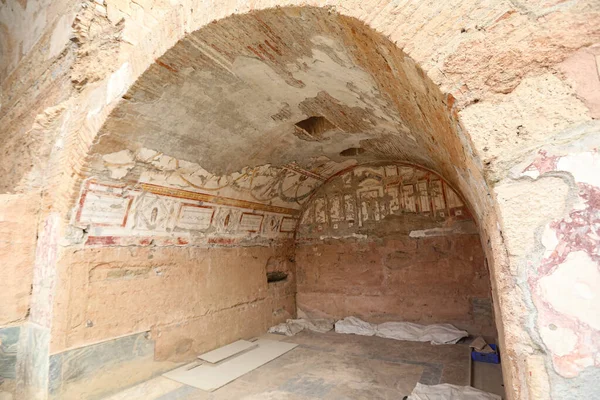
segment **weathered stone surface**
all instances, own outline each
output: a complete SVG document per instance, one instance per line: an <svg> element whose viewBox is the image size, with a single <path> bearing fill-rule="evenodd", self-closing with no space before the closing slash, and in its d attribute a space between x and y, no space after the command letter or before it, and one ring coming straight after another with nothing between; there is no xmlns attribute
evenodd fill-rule
<svg viewBox="0 0 600 400"><path fill-rule="evenodd" d="M143 381L175 367L177 364L166 362L154 362L155 350L155 344L146 331L137 334L55 354L50 356L49 379L49 399L99 399L124 388Z"/></svg>
<svg viewBox="0 0 600 400"><path fill-rule="evenodd" d="M535 240L536 233L551 217L563 215L570 189L568 179L559 177L544 177L532 182L528 181L510 182L496 186L495 190L500 204L504 205L507 212L503 217L504 231L507 235L506 244L509 255L517 257L526 257L539 245ZM531 209L539 209L539 213L531 213Z"/></svg>
<svg viewBox="0 0 600 400"><path fill-rule="evenodd" d="M540 333L535 345L544 347L552 357L552 371L547 378L537 377L534 383L558 398L582 384L594 391L597 384L591 382L598 373L596 358L597 354L598 332L594 318L597 308L598 264L596 232L598 228L597 219L597 194L599 182L596 174L598 159L596 152L587 150L598 145L598 127L592 124L586 127L588 135L580 135L582 129L575 129L568 142L546 146L531 160L525 162L514 170L515 178L526 176L538 177L534 184L562 186L562 190L552 189L554 195L548 193L527 196L534 202L552 201L552 207L543 207L548 214L523 215L523 219L537 226L534 230L534 236L522 235L526 248L530 249L526 259L514 264L521 267L515 271L531 290L531 299L536 308L537 315L522 318L529 330ZM535 269L523 264L532 260L538 263Z"/></svg>
<svg viewBox="0 0 600 400"><path fill-rule="evenodd" d="M0 195L0 261L3 277L0 281L0 327L20 322L27 318L29 311L32 287L33 264L35 257L37 222L37 215L39 204L39 195Z"/></svg>
<svg viewBox="0 0 600 400"><path fill-rule="evenodd" d="M293 292L295 284L292 273L289 281L283 283L280 291L268 286L266 274L268 259L285 257L287 249L279 247L190 248L178 247L156 248L149 247L141 248L113 247L64 252L60 263L65 269L63 284L71 290L60 292L56 302L67 306L56 309L53 326L52 353L132 333L162 328L191 340L199 334L194 327L185 328L192 322L200 323L213 314L210 321L223 321L223 330L232 328L231 339L238 335L254 335L257 331L257 327L247 327L251 334L245 333L243 326L236 328L237 319L231 317L226 321L216 316L223 310L232 310L241 315L239 309L255 309L254 303L260 306L262 322L257 325L266 330L272 321L272 313L282 308L294 314L287 299ZM220 335L215 335L211 341L208 337L197 344L207 351L218 346L217 340ZM171 346L168 339L164 343L160 336L155 336L158 348ZM179 357L190 357L194 350L190 348ZM168 358L169 353L161 350L161 358ZM210 324L205 325L206 335L210 335Z"/></svg>
<svg viewBox="0 0 600 400"><path fill-rule="evenodd" d="M47 328L28 321L21 326L17 354L16 377L16 389L15 394L17 399L45 400L48 394L49 370L49 358L50 330Z"/></svg>
<svg viewBox="0 0 600 400"><path fill-rule="evenodd" d="M461 120L468 131L491 179L496 182L505 177L509 167L519 162L527 153L531 153L539 144L551 139L549 135L553 132L557 134L570 127L590 120L586 106L574 96L573 89L553 74L546 74L524 79L511 93L504 95L496 95L489 101L471 105L460 112Z"/></svg>
<svg viewBox="0 0 600 400"><path fill-rule="evenodd" d="M16 379L16 372L15 374L17 352L20 330L19 326L4 328L0 329L0 379Z"/></svg>
<svg viewBox="0 0 600 400"><path fill-rule="evenodd" d="M508 398L590 397L595 393L597 345L597 330L573 315L555 313L539 290L538 281L546 282L571 253L586 252L586 264L597 263L595 225L597 188L587 161L599 146L588 142L552 154L544 145L571 143L568 132L589 138L596 114L593 88L598 87L589 53L600 40L600 14L596 0L508 2L474 0L435 2L257 0L252 2L124 1L44 1L6 0L0 8L0 138L0 192L32 193L42 190L41 215L30 218L44 226L53 212L55 238L42 238L37 266L41 277L56 277L56 287L38 278L33 291L39 299L55 299L51 308L35 302L35 321L56 327L58 341L64 341L73 327L75 340L92 340L94 335L83 335L80 325L68 326L67 311L81 286L73 281L89 275L89 268L70 268L68 255L57 266L45 244L66 245L65 253L80 251L87 226L64 227L72 218L86 174L110 173L96 164L99 143L111 154L140 145L171 155L203 156L207 168L240 170L246 165L280 164L327 154L337 156L349 148L369 149L360 157L374 156L421 163L441 174L461 193L477 220L490 268L499 331L504 351L504 368ZM124 255L92 273L95 286L142 279L149 266ZM302 141L287 128L314 113L330 118L340 131L354 132L325 134L315 140ZM24 398L35 399L45 382L25 367L22 381L41 385ZM548 183L561 178L569 188L568 198L556 202L540 191L557 189L562 198L565 187ZM137 100L145 116L163 129L123 113ZM293 310L292 295L280 294L280 305L270 304L265 310ZM511 182L513 169L529 159L535 166ZM24 301L8 302L19 307L9 311L9 322L23 318ZM149 243L100 240L97 246L145 246ZM119 330L118 322L93 339L106 339ZM585 328L572 351L569 331L579 332L579 324ZM142 124L154 145L138 143ZM141 169L133 167L125 177L134 186ZM216 118L203 118L191 128L185 124L208 111ZM145 92L148 97L122 98L122 93ZM169 237L160 246L187 246ZM215 245L249 245L222 238ZM515 188L545 174L527 190ZM176 260L201 256L182 250ZM201 79L205 64L217 75ZM557 336L556 332L565 337L565 347L556 347ZM12 248L4 251L19 260L23 255ZM174 115L169 121L158 112L164 108ZM80 309L71 318L81 324L83 313ZM38 360L38 376L43 377L44 360ZM210 93L211 103L193 95ZM520 227L511 207L526 222ZM530 209L518 205L517 191ZM110 303L121 309L114 291ZM45 344L37 354L47 356L47 339ZM147 324L128 311L137 325ZM231 306L235 295L218 305ZM280 99L281 86L291 98ZM93 312L107 316L96 303ZM562 282L573 282L571 270ZM203 61L190 63L190 53ZM581 159L558 160L570 154ZM100 305L103 292L94 292ZM272 206L258 193L261 204ZM226 86L230 91L209 92ZM278 4L282 9L263 11ZM184 87L183 81L200 85ZM182 183L174 175L171 184Z"/></svg>
<svg viewBox="0 0 600 400"><path fill-rule="evenodd" d="M297 301L299 309L311 316L340 318L353 315L375 322L398 320L426 323L451 322L467 328L474 334L496 335L491 313L486 316L479 312L475 315L472 302L490 296L489 280L477 236L460 235L443 239L454 247L446 253L440 253L429 239L412 239L418 243L418 248L409 253L395 251L389 246L380 246L373 239L360 241L348 240L333 240L325 244L305 244L297 247L298 288ZM464 261L459 254L468 248L472 256Z"/></svg>
<svg viewBox="0 0 600 400"><path fill-rule="evenodd" d="M581 49L572 55L560 64L560 69L566 76L569 82L574 86L575 92L588 108L590 117L596 119L600 119L600 45L596 44L589 47Z"/></svg>

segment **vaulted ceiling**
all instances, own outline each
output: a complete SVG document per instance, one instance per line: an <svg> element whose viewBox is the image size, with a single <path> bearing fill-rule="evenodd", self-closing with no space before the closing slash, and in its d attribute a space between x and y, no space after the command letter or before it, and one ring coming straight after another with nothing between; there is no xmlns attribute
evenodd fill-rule
<svg viewBox="0 0 600 400"><path fill-rule="evenodd" d="M90 236L100 244L112 243L114 237L127 237L144 244L143 236L163 236L166 244L227 237L247 238L248 233L262 237L289 237L294 231L302 209L313 193L332 177L359 164L406 162L430 168L456 186L457 165L464 164L464 150L459 138L459 126L452 108L452 97L446 96L398 46L355 19L344 17L322 8L280 8L229 17L189 34L161 57L136 81L106 121L91 150L84 188L73 215L75 224L89 227Z"/></svg>
<svg viewBox="0 0 600 400"><path fill-rule="evenodd" d="M448 162L447 151L452 150L437 144L455 131L455 122L449 112L446 98L413 61L392 43L360 22L322 9L306 8L278 8L265 11L225 18L189 35L156 61L131 88L105 125L93 150L92 173L101 173L107 167L101 156L126 150L134 154L143 149L153 150L176 159L197 164L214 176L229 175L251 167L269 165L276 167L291 165L310 171L325 158L337 162L383 160L409 161L440 170L440 161Z"/></svg>

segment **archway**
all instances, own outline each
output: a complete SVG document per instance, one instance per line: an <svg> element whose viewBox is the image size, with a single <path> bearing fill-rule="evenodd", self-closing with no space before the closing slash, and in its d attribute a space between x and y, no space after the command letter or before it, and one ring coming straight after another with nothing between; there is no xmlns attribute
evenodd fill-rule
<svg viewBox="0 0 600 400"><path fill-rule="evenodd" d="M437 174L410 164L375 163L359 165L339 173L313 193L312 200L306 204L296 236L295 265L297 281L296 302L298 313L309 318L332 318L337 320L350 316L357 316L373 323L404 321L424 324L451 323L473 335L481 335L493 339L497 337L493 315L489 272L475 221L460 196Z"/></svg>
<svg viewBox="0 0 600 400"><path fill-rule="evenodd" d="M424 48L413 48L418 17L405 26L405 14L366 6L340 9L342 16L331 9L285 8L238 15L204 26L211 19L243 11L217 7L206 14L192 7L160 13L161 34L157 38L139 33L128 24L127 40L141 39L125 58L107 60L106 71L90 72L98 60L93 57L78 59L75 84L82 93L58 112L56 127L70 133L64 150L52 160L43 209L47 229L39 237L40 260L47 260L62 286L34 283L32 322L52 331L51 357L60 356L71 349L137 331L157 330L165 324L183 326L208 312L204 306L190 307L186 312L161 320L160 312L145 319L129 318L145 306L139 302L119 303L115 299L140 282L133 279L165 276L157 260L200 257L202 246L217 246L205 253L229 253L252 260L252 245L283 244L268 257L284 259L300 205L322 181L353 163L383 160L415 162L439 173L463 194L477 221L491 270L501 337L508 326L503 346L511 362L503 364L511 393L521 396L521 387L533 370L539 373L530 387L533 394L549 390L546 371L551 359L529 349L553 345L541 341L535 324L524 326L519 315L531 315L529 287L523 286L524 247L513 255L510 270L496 211L499 207L511 241L520 235L509 210L517 207L520 183L504 185L493 194L487 185L509 173L501 168L523 161L509 172L518 177L552 173L566 150L551 149L554 161L547 163L545 152L534 155L541 146L537 128L508 147L512 152L522 144L531 145L530 154L502 155L503 146L483 147L485 118L478 120L491 107L487 102L468 108L462 119L468 121L477 152L459 122L454 97L440 92L465 93L458 100L461 107L480 100L478 94L492 98L484 82L501 83L499 93L510 93L495 110L510 114L512 103L529 105L528 95L540 88L560 89L556 103L569 105L564 114L571 123L584 121L579 103L575 104L559 79L535 76L546 68L536 61L526 68L534 76L520 87L522 75L508 76L480 65L463 80L472 86L459 86L460 63L449 60L443 70L436 70L436 56L427 62L424 55L442 54L430 46L451 43L453 37L482 26L443 30L452 33ZM491 28L512 19L510 10L489 8L491 19L473 18ZM565 214L553 209L527 221L532 232ZM390 25L388 33L427 69L427 74L394 44L362 23L375 28ZM551 184L544 176L535 187L560 187L565 198L583 178ZM442 5L446 17L478 14L477 6L466 12ZM129 326L102 306L131 308L121 316L134 322ZM262 288L258 281L240 292L246 301ZM176 332L181 355L195 348ZM212 138L205 127L218 132L234 131L238 136ZM54 307L44 305L43 296L57 289ZM551 23L568 25L573 14L565 13ZM500 43L506 34L490 33L486 43ZM570 386L561 377L550 371L561 391ZM486 157L487 179L477 154L490 150ZM47 248L56 249L60 237L61 249L45 258ZM181 135L174 141L164 137L164 131ZM239 35L222 45L230 30ZM577 166L564 164L564 170L574 174ZM383 24L387 14L396 16L393 23ZM134 264L124 265L123 258L133 255ZM159 258L155 250L162 246L169 247ZM220 209L235 208L235 218ZM426 20L437 26L426 8ZM203 140L194 140L198 126ZM546 36L537 33L530 38L534 41ZM286 87L286 93L277 93L280 86ZM344 164L348 153L354 161ZM172 305L186 300L173 298Z"/></svg>
<svg viewBox="0 0 600 400"><path fill-rule="evenodd" d="M452 97L443 94L414 61L389 41L357 20L319 8L279 8L229 17L186 36L160 58L131 87L103 125L87 157L87 165L71 215L70 225L83 232L79 239L83 248L66 255L62 263L87 272L65 277L73 288L63 309L56 309L52 353L60 354L71 349L140 331L150 331L155 341L155 358L160 361L179 361L242 336L260 333L271 325L296 315L296 295L294 286L280 292L265 284L263 268L293 260L295 235L302 207L324 182L358 164L383 160L412 162L440 172L456 186L466 185L462 174L478 162L463 149L466 141L452 107ZM445 211L436 216L462 219L459 214L488 202L482 192L465 201L438 178ZM431 202L427 188L414 187L418 197L415 212ZM250 312L253 324L241 327L235 323ZM478 176L481 187L487 185L475 168L471 180ZM137 317L141 309L150 306L143 318ZM485 269L480 253L477 270ZM71 384L65 385L62 393L69 393Z"/></svg>

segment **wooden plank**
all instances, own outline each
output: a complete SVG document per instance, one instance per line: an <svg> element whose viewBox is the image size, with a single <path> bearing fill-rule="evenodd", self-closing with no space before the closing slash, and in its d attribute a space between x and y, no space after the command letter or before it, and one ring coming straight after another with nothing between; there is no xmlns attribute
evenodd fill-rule
<svg viewBox="0 0 600 400"><path fill-rule="evenodd" d="M213 391L227 384L249 372L288 352L298 345L286 342L263 339L258 339L255 343L257 347L237 356L218 364L201 363L195 362L163 374L164 377L207 391Z"/></svg>
<svg viewBox="0 0 600 400"><path fill-rule="evenodd" d="M258 344L243 340L239 340L237 341L222 347L203 354L198 356L199 359L212 363L217 363L234 356L238 354L251 349L257 347Z"/></svg>

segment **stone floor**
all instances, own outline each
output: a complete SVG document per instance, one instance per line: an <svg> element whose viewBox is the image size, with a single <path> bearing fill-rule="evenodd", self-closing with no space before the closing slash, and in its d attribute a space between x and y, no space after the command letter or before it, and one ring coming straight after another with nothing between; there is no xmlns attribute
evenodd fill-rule
<svg viewBox="0 0 600 400"><path fill-rule="evenodd" d="M505 399L505 392L503 383L502 368L500 364L494 364L479 362L474 362L472 365L472 386L478 389L498 395Z"/></svg>
<svg viewBox="0 0 600 400"><path fill-rule="evenodd" d="M293 337L269 335L270 340L274 338L300 344L297 348L211 393L206 392L160 377L148 381L110 397L105 400L232 400L284 399L293 400L324 399L392 399L397 400L410 393L417 382L428 384L447 383L468 385L470 378L469 355L471 350L465 345L447 345L435 346L428 344L332 333L319 334L308 332L302 332Z"/></svg>

